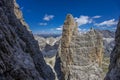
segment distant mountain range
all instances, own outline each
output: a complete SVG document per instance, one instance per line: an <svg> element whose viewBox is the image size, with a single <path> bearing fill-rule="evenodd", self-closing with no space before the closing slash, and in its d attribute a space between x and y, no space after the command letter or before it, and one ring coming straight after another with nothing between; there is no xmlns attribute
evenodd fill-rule
<svg viewBox="0 0 120 80"><path fill-rule="evenodd" d="M52 56L56 55L55 54L54 52L53 54L53 51L57 52L55 51L57 50L54 46L56 43L56 41L58 46L58 42L60 39L61 34L34 34L35 39L38 40L40 48L41 48L43 53L45 54L42 54L46 56L48 57ZM106 30L99 30L97 29L96 31L100 32L103 37L103 41L104 49L105 56L109 56L110 54L113 49L115 43L114 39L115 35L115 32L114 31ZM51 54L53 55L48 54L48 56L47 56L47 52L48 53L51 53L48 51L51 51L50 48L51 50L50 46L50 44L52 48L52 53ZM48 48L50 49L46 52L43 50L47 50L44 48ZM48 46L49 45L49 47L45 47ZM53 49L55 48L55 50Z"/></svg>
<svg viewBox="0 0 120 80"><path fill-rule="evenodd" d="M95 29L102 34L104 38L114 38L115 34L115 32L113 31L107 30L103 30ZM61 36L61 34L49 33L51 34L44 34L40 33L42 34L33 34L39 36L46 38L51 37L53 37L55 38Z"/></svg>
<svg viewBox="0 0 120 80"><path fill-rule="evenodd" d="M61 34L56 34L50 33L52 34L33 34L39 36L40 36L44 38L52 37L55 38L61 36Z"/></svg>

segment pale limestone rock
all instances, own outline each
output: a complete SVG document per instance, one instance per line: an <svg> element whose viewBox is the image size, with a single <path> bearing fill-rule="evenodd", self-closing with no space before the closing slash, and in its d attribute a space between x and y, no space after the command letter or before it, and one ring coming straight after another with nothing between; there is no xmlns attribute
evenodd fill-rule
<svg viewBox="0 0 120 80"><path fill-rule="evenodd" d="M103 72L101 68L100 67L102 63L103 53L103 41L100 33L93 29L92 29L88 32L86 34L80 35L78 33L77 23L75 22L73 17L71 16L73 15L68 14L64 23L62 37L61 42L59 47L58 56L57 54L55 69L57 73L58 77L59 80L103 80L103 76L102 74Z"/></svg>

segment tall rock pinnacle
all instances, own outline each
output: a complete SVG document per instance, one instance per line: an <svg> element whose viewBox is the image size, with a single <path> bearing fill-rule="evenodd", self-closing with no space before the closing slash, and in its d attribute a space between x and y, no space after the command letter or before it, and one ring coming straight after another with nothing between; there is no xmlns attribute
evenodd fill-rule
<svg viewBox="0 0 120 80"><path fill-rule="evenodd" d="M102 38L100 34L100 33L93 29L88 32L88 33L81 35L79 35L77 23L74 20L73 16L70 14L68 14L64 23L61 42L60 45L60 47L57 58L56 57L56 62L57 68L58 68L59 65L59 69L55 69L58 74L58 79L61 80L103 80L101 72L102 72L101 68L99 66L101 65L103 56L102 58L103 52L102 54L103 49L103 45ZM58 64L59 63L61 64Z"/></svg>
<svg viewBox="0 0 120 80"><path fill-rule="evenodd" d="M74 19L72 15L70 14L68 14L64 23L62 36L61 43L61 58L63 66L62 70L65 75L66 79L67 78L69 74L69 69L68 71L69 67L69 66L72 62L72 58L71 54L72 54L69 48L70 48L70 44L72 39L73 33L74 32L76 32L74 30L76 29L77 31L76 26L76 22L75 24Z"/></svg>
<svg viewBox="0 0 120 80"><path fill-rule="evenodd" d="M71 39L73 34L73 31L75 27L75 22L74 22L74 19L73 16L70 14L68 14L64 23L64 26L63 26L63 33L62 33L62 43L61 44L62 44L62 47L67 48L68 48L71 41ZM63 44L62 43L63 43Z"/></svg>

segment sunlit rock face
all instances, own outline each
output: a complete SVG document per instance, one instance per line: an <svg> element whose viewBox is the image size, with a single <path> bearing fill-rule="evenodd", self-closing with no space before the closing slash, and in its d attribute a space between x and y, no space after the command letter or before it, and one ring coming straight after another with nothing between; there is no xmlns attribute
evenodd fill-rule
<svg viewBox="0 0 120 80"><path fill-rule="evenodd" d="M0 0L0 80L54 80L54 75L51 68L47 65L46 64L40 51L39 48L37 41L34 38L27 25L24 21L22 14L19 9L19 6L17 5L15 0Z"/></svg>
<svg viewBox="0 0 120 80"><path fill-rule="evenodd" d="M110 61L109 70L106 76L105 80L120 80L120 19L117 26L117 29L115 35L115 46L112 52L110 57Z"/></svg>
<svg viewBox="0 0 120 80"><path fill-rule="evenodd" d="M78 27L76 22L74 20L73 16L70 14L68 14L64 23L62 35L61 42L59 47L58 56L57 54L55 69L57 73L58 77L59 80L103 80L103 78L102 73L103 73L101 68L100 67L102 63L103 53L103 41L100 33L93 29L92 29L88 32L85 34L79 35L78 31Z"/></svg>

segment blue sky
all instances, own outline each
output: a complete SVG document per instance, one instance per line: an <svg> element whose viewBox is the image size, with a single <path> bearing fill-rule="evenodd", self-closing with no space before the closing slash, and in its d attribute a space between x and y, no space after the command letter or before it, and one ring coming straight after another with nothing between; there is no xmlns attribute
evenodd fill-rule
<svg viewBox="0 0 120 80"><path fill-rule="evenodd" d="M71 13L74 17L76 21L79 25L79 30L81 31L85 31L89 29L92 26L97 29L102 29L115 30L118 19L120 15L120 0L17 0L18 4L20 5L20 9L22 10L25 21L29 24L30 28L34 34L39 33L60 33L61 31L62 24L64 23L65 18L68 13Z"/></svg>

